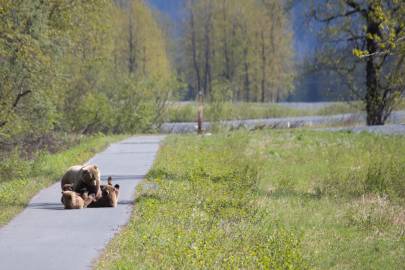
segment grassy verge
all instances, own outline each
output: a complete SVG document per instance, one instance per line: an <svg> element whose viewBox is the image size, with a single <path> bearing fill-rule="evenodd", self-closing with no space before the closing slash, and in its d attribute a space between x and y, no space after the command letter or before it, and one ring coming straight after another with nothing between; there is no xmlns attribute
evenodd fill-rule
<svg viewBox="0 0 405 270"><path fill-rule="evenodd" d="M27 161L19 160L17 156L12 156L8 161L7 169L14 168L22 173L14 173L15 178L11 179L1 179L0 184L0 226L4 225L24 208L32 197L40 190L59 180L66 168L75 164L79 164L84 162L103 149L110 143L125 138L125 136L104 136L103 135L86 138L80 141L80 144L58 153L50 154L46 152L41 153L34 159Z"/></svg>
<svg viewBox="0 0 405 270"><path fill-rule="evenodd" d="M274 118L300 116L323 115L330 115L348 113L355 113L361 111L361 104L357 103L350 104L346 103L335 103L319 109L315 108L309 109L290 108L276 104L248 103L244 102L236 103L231 103L227 102L222 104L214 103L205 105L204 116L207 121L230 120L241 119L239 120L248 119ZM171 122L190 122L195 121L197 113L197 106L193 103L189 103L185 104L173 104L169 107L166 121Z"/></svg>
<svg viewBox="0 0 405 270"><path fill-rule="evenodd" d="M258 269L401 269L405 258L405 155L405 138L361 134L296 131L284 131L235 132L204 137L186 136L169 138L161 150L147 181L138 188L136 204L131 221L121 234L111 242L96 269L232 269L237 268Z"/></svg>
<svg viewBox="0 0 405 270"><path fill-rule="evenodd" d="M346 103L344 102L335 102L320 108L290 108L282 105L269 103L254 103L240 102L236 103L226 102L224 103L206 103L204 110L204 116L206 121L233 120L271 118L275 118L301 116L311 116L318 115L323 116L341 114L365 112L364 105L359 102ZM168 108L168 112L165 121L170 122L191 122L196 121L197 107L194 102L184 104L178 103L171 104ZM401 100L393 110L405 110L405 101Z"/></svg>

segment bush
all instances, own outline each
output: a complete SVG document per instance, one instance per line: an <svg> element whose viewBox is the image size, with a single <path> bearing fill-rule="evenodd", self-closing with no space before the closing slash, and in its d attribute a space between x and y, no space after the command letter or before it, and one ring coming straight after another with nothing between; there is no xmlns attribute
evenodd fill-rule
<svg viewBox="0 0 405 270"><path fill-rule="evenodd" d="M29 173L30 169L30 162L29 162L20 158L20 150L16 147L12 152L8 153L2 153L3 155L7 155L0 158L0 183L27 177Z"/></svg>

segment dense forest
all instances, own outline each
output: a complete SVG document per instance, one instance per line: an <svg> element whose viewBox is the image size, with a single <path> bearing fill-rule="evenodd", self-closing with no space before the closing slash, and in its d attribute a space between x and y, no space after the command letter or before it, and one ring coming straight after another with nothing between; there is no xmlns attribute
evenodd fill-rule
<svg viewBox="0 0 405 270"><path fill-rule="evenodd" d="M181 36L174 46L162 15L151 9L144 0L69 1L65 0L45 1L38 0L20 1L2 0L0 7L0 111L0 144L13 144L21 140L35 141L45 134L55 131L84 134L100 132L111 132L115 133L147 131L162 123L167 102L177 96L180 86L187 97L193 100L198 92L203 92L208 100L214 99L242 101L276 101L286 96L293 88L292 36L286 9L279 1L272 0L260 1L251 0L242 2L233 0L215 1L207 0L185 2L187 12L182 27ZM173 52L173 47L182 52L179 58Z"/></svg>
<svg viewBox="0 0 405 270"><path fill-rule="evenodd" d="M141 0L125 1L98 0L86 1L57 0L53 1L30 0L0 0L0 144L12 144L23 139L33 141L52 131L59 131L85 134L99 132L134 132L149 130L154 123L159 123L163 109L173 90L177 88L177 82L172 70L167 51L167 39L150 8Z"/></svg>
<svg viewBox="0 0 405 270"><path fill-rule="evenodd" d="M293 61L292 35L286 8L282 1L272 0L264 0L260 1L252 0L241 1L235 0L226 0L218 1L205 0L189 2L183 40L183 68L186 79L191 89L190 96L194 97L200 90L209 98L221 97L227 100L246 101L274 102L284 98L291 92L294 72Z"/></svg>

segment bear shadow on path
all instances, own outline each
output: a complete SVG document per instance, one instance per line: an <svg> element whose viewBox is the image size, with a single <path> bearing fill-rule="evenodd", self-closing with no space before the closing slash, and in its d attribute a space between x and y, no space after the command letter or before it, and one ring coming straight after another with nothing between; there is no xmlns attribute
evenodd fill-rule
<svg viewBox="0 0 405 270"><path fill-rule="evenodd" d="M63 204L59 202L57 203L51 203L47 202L49 203L32 203L28 204L27 208L34 209L39 209L56 210L65 210Z"/></svg>

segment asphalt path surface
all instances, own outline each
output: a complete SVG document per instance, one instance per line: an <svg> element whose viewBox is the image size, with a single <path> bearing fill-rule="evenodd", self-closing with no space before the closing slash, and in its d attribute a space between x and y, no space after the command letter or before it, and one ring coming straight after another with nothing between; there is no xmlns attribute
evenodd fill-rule
<svg viewBox="0 0 405 270"><path fill-rule="evenodd" d="M131 138L121 142L113 144L104 151L93 157L88 163L97 164L101 169L103 184L109 175L113 177L113 184L120 184L119 202L117 208L88 208L76 210L65 210L60 202L61 190L59 182L39 192L31 201L25 210L16 217L8 224L0 229L0 270L31 269L40 270L69 270L90 269L106 245L121 227L126 224L129 220L133 204L136 185L141 181L152 165L163 136L140 136Z"/></svg>

